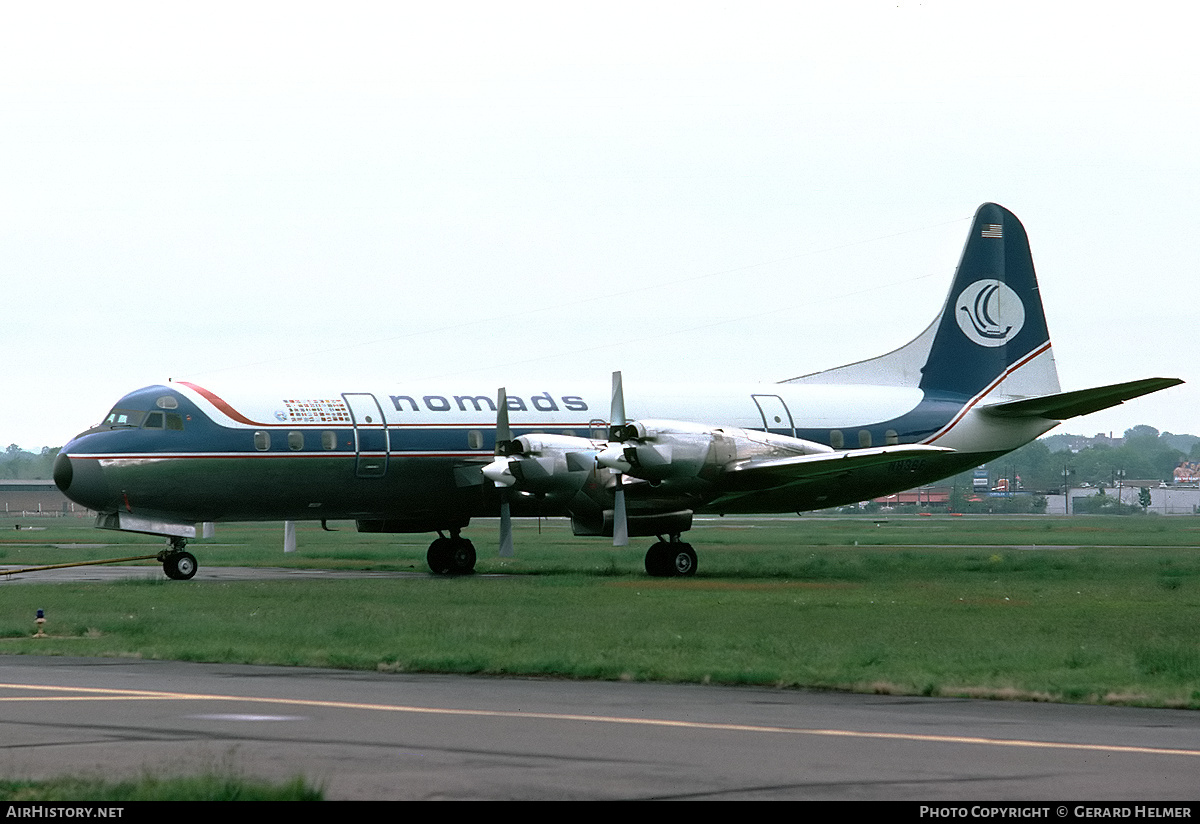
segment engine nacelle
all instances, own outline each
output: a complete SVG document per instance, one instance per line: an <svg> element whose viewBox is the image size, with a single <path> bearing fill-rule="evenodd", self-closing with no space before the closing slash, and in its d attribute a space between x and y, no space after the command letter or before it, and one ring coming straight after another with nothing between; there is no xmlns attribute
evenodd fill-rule
<svg viewBox="0 0 1200 824"><path fill-rule="evenodd" d="M642 537L669 534L678 534L692 529L693 515L692 510L682 510L675 512L666 512L643 515L632 515L628 517L627 532L630 537ZM571 519L573 534L577 536L595 536L612 537L614 533L614 510L605 510L601 512L573 513Z"/></svg>
<svg viewBox="0 0 1200 824"><path fill-rule="evenodd" d="M589 439L548 434L530 434L500 443L498 456L482 470L484 476L500 486L513 488L518 491L539 494L573 494L580 489L595 466L595 457L601 447Z"/></svg>
<svg viewBox="0 0 1200 824"><path fill-rule="evenodd" d="M835 451L828 446L795 438L733 427L714 427L690 422L662 420L644 420L613 428L613 433L621 441L608 443L596 456L596 462L615 471L652 482L697 477L715 477L733 462L754 458L783 458Z"/></svg>

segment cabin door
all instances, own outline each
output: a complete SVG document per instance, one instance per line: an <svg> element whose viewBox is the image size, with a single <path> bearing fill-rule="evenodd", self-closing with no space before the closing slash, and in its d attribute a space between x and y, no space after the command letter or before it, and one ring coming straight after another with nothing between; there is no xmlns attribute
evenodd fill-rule
<svg viewBox="0 0 1200 824"><path fill-rule="evenodd" d="M388 438L386 424L380 405L374 395L367 393L344 393L343 396L350 410L355 432L356 476L366 478L382 477L386 473L389 455Z"/></svg>
<svg viewBox="0 0 1200 824"><path fill-rule="evenodd" d="M759 410L765 429L769 432L795 437L795 428L791 414L783 399L776 395L751 395Z"/></svg>

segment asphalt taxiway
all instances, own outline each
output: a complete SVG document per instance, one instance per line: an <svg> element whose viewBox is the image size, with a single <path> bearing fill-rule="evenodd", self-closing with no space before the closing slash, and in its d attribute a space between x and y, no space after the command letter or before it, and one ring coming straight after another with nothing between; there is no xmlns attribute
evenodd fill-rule
<svg viewBox="0 0 1200 824"><path fill-rule="evenodd" d="M0 586L10 583L50 583L107 582L123 580L167 580L161 565L155 564L125 565L83 565L23 572L17 571L29 568L12 565L0 565ZM231 567L202 565L197 572L197 579L217 581L324 579L350 579L434 577L428 569L408 571L372 571L313 569L274 567ZM498 577L493 574L480 577Z"/></svg>
<svg viewBox="0 0 1200 824"><path fill-rule="evenodd" d="M1186 711L822 693L754 688L442 676L131 660L0 656L0 776L30 778L72 774L122 776L232 769L279 780L302 774L334 799L873 799L928 801L971 800L1195 800L1200 793L1200 714Z"/></svg>

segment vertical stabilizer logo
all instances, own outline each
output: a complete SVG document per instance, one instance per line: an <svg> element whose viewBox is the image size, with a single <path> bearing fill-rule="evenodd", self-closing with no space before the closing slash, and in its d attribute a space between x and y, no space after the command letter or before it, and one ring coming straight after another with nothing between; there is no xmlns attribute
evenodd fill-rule
<svg viewBox="0 0 1200 824"><path fill-rule="evenodd" d="M1019 333L1025 321L1025 309L1017 293L998 279L981 279L971 284L960 293L956 302L956 319L965 336L978 345L989 347L997 347L1005 344Z"/></svg>

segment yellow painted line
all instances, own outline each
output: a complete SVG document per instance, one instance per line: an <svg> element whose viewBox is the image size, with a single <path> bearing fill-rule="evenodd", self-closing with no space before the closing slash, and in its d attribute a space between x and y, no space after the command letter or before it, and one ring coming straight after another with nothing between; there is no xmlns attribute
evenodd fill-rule
<svg viewBox="0 0 1200 824"><path fill-rule="evenodd" d="M72 695L41 695L0 697L0 703L27 702L142 700L217 701L277 704L293 706L483 718L506 718L634 725L700 730L907 741L1133 754L1144 754L1200 757L1200 750L992 738L944 735L874 732L831 729L815 729L630 717L515 711L458 709L310 699L297 699L140 690L94 688L0 683L0 689L36 691L54 693L76 693Z"/></svg>

